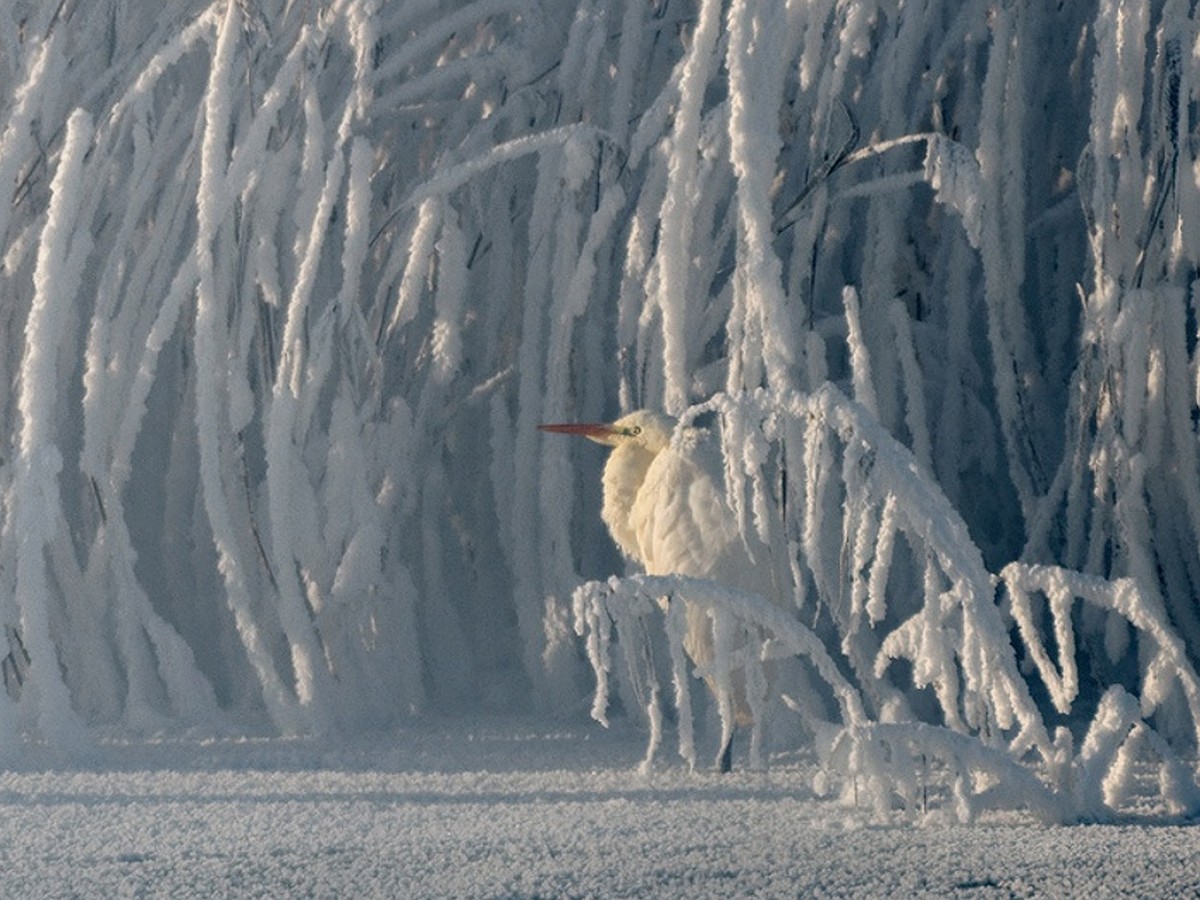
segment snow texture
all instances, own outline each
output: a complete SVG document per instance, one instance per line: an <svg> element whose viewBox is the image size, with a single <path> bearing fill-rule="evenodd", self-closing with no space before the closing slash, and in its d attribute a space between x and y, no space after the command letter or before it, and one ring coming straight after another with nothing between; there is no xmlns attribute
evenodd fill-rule
<svg viewBox="0 0 1200 900"><path fill-rule="evenodd" d="M1200 735L1200 154L1194 121L1200 89L1194 4L1121 0L1069 3L668 0L331 2L163 0L152 15L128 0L52 4L16 0L0 15L0 353L0 627L0 764L88 761L107 742L249 733L337 743L451 712L592 716L615 729L645 729L641 777L703 778L710 745L731 733L755 778L797 753L811 753L823 781L883 817L923 818L934 768L946 817L1072 822L1196 816ZM601 519L603 450L536 430L541 422L610 421L641 407L679 420L644 500L628 513L654 522L654 553L638 553ZM586 893L587 881L461 888Z"/></svg>
<svg viewBox="0 0 1200 900"><path fill-rule="evenodd" d="M53 770L34 767L0 773L0 858L7 892L15 896L254 896L525 897L548 896L762 897L996 896L1051 897L1190 896L1200 885L1195 867L1200 831L1189 826L1121 824L1049 827L1012 814L991 813L974 826L959 825L944 816L947 797L928 785L922 826L875 816L867 804L817 799L809 785L816 771L808 759L783 759L768 775L746 772L726 776L668 771L636 775L639 735L511 718L428 721L379 740L334 746L308 740L105 743L107 766Z"/></svg>

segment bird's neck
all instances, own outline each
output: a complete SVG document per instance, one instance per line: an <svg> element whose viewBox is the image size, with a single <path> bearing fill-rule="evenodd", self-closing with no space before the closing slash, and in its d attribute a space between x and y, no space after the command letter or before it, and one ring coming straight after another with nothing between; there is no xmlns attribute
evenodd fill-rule
<svg viewBox="0 0 1200 900"><path fill-rule="evenodd" d="M656 454L639 445L624 445L616 448L609 457L603 472L603 500L602 517L614 539L625 556L644 565L635 530L632 525L632 508Z"/></svg>

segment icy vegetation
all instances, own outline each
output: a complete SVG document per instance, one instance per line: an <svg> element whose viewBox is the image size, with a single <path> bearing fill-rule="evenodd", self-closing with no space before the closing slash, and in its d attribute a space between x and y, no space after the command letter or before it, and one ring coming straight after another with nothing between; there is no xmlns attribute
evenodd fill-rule
<svg viewBox="0 0 1200 900"><path fill-rule="evenodd" d="M710 0L194 1L9 2L0 8L0 371L11 388L0 400L0 657L0 756L15 759L29 743L84 755L97 734L259 728L282 734L354 734L433 709L614 710L648 727L648 768L671 738L688 765L708 765L703 726L733 731L730 692L739 685L755 715L739 763L762 767L779 748L814 747L828 788L881 808L921 812L936 781L960 818L1008 805L1057 822L1123 815L1139 778L1155 772L1160 813L1199 813L1200 664L1200 290L1200 70L1193 5L1172 0L1054 4L945 0ZM765 590L690 573L643 575L626 566L599 518L601 450L537 432L538 423L607 420L641 406L676 416L675 451L705 430L719 447L728 521L764 575ZM715 657L700 672L683 651L683 604L712 617Z"/></svg>

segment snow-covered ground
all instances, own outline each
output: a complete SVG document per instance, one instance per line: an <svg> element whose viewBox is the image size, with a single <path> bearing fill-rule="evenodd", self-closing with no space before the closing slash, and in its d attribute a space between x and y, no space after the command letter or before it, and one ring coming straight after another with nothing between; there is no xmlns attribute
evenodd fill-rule
<svg viewBox="0 0 1200 900"><path fill-rule="evenodd" d="M5 897L226 896L410 897L667 896L1195 896L1200 892L1200 827L1157 825L1040 826L1017 815L965 825L942 822L935 800L921 823L882 819L868 810L812 794L812 765L799 758L777 758L767 773L689 773L665 752L654 774L637 774L645 737L635 731L583 723L508 718L428 721L346 747L303 740L176 740L104 743L91 766L25 766L0 774L0 895Z"/></svg>

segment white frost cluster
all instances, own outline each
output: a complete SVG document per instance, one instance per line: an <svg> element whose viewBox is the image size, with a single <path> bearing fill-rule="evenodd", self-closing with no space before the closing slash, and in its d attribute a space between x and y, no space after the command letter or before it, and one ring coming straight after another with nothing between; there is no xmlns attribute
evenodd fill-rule
<svg viewBox="0 0 1200 900"><path fill-rule="evenodd" d="M478 0L450 2L164 0L149 17L141 3L7 4L0 17L0 379L0 613L0 758L39 742L79 755L97 727L140 733L249 724L283 733L357 733L430 708L575 710L595 670L599 718L610 695L647 714L652 751L675 735L690 764L702 733L680 606L656 601L678 593L711 618L718 658L705 667L727 733L734 688L758 711L749 749L763 763L793 706L848 784L884 804L925 805L935 775L967 818L1008 796L1048 818L1101 817L1129 808L1151 769L1166 809L1194 811L1200 656L1200 351L1200 167L1193 119L1200 93L1196 11L1182 3L1009 4L935 0L923 4ZM719 437L727 514L772 595L755 597L714 582L607 579L623 565L599 518L600 454L537 431L538 423L610 420L635 407L662 411Z"/></svg>
<svg viewBox="0 0 1200 900"><path fill-rule="evenodd" d="M741 455L726 478L752 480L761 491L774 480L766 460L796 458L785 493L773 495L773 518L786 518L785 508L805 509L804 494L821 488L818 477L830 461L806 468L817 457L787 444L820 442L841 451L841 510L827 509L801 546L804 565L771 598L744 593L711 579L642 575L585 583L574 594L576 630L586 641L597 684L592 715L606 725L616 639L638 696L650 698L651 736L645 764L649 765L661 740L660 680L646 636L656 630L665 634L675 703L681 757L696 766L690 678L714 678L724 740L734 725L728 695L735 676L744 685L753 715L750 765L761 766L762 724L779 716L780 704L800 714L823 750L823 762L883 811L897 804L913 813L927 813L931 784L946 791L956 816L966 821L991 808L1025 808L1049 822L1106 817L1118 811L1133 789L1140 761L1157 761L1161 801L1170 813L1189 816L1200 809L1200 786L1190 765L1151 722L1179 686L1195 740L1200 742L1200 677L1160 606L1139 592L1131 578L1112 581L1051 566L1007 565L997 578L987 572L958 515L905 448L886 433L864 407L827 385L812 395L717 397L683 418L716 409L738 438L729 449ZM1050 727L1022 672L1019 651L1032 660L1057 713L1073 714L1080 683L1071 606L1077 599L1123 617L1139 637L1142 677L1137 697L1112 684L1101 699L1077 753L1069 729ZM712 619L714 634L736 628L739 640L714 641L715 659L704 666L689 667L684 652L683 602L698 606ZM914 686L932 688L940 724L920 720L889 668L898 659L908 661ZM902 539L908 564L924 561L924 596L887 598L887 584L897 582L897 539ZM802 658L821 686L800 702L786 693L792 686L771 661ZM796 614L807 597L802 582L810 582L830 620L806 626ZM1052 661L1032 598L1045 597L1059 660ZM759 422L758 440L777 444L778 454L745 455L747 422ZM841 543L839 570L819 574L824 542ZM996 584L1004 586L1006 606L994 602ZM1021 643L1009 642L1014 625Z"/></svg>

